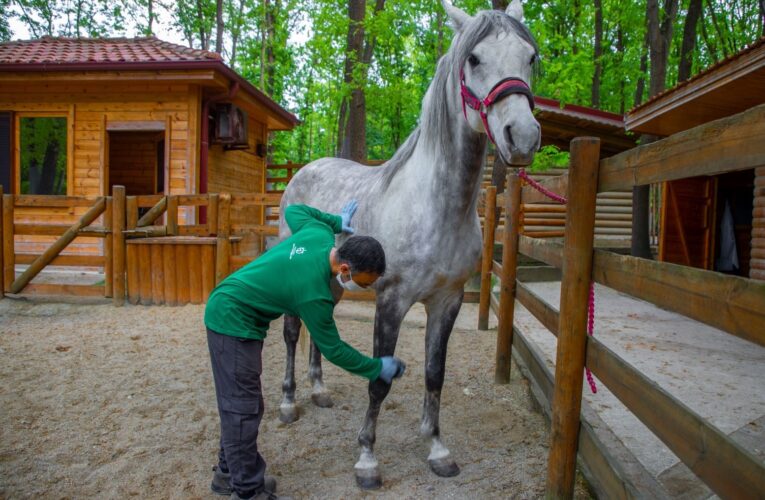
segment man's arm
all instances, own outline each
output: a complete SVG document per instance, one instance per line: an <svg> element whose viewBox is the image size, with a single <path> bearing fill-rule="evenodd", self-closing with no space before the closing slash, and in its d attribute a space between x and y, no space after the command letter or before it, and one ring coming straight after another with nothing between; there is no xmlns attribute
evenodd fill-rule
<svg viewBox="0 0 765 500"><path fill-rule="evenodd" d="M340 233L342 229L342 220L340 216L323 212L307 205L297 204L285 207L284 214L285 219L293 235L302 229L308 222L318 221L330 227L335 234Z"/></svg>
<svg viewBox="0 0 765 500"><path fill-rule="evenodd" d="M382 363L379 358L371 358L362 354L342 340L339 335L333 316L333 304L329 301L311 301L301 305L297 311L300 318L304 321L312 339L323 356L332 363L349 372L366 378L373 381L379 377L382 367Z"/></svg>

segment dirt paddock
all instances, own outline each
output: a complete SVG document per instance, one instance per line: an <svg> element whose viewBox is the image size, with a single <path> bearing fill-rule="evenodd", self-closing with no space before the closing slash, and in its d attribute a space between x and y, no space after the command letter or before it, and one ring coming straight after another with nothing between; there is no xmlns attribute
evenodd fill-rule
<svg viewBox="0 0 765 500"><path fill-rule="evenodd" d="M127 498L219 498L209 492L209 482L217 451L218 423L202 316L204 306L116 308L109 304L74 304L8 299L0 301L0 498ZM442 437L463 470L456 478L442 479L429 472L426 461L429 446L417 435L424 388L423 361L425 314L419 305L408 314L400 334L397 354L408 363L408 374L394 385L379 419L376 451L385 483L378 492L363 492L354 485L353 466L357 458L356 436L367 404L367 383L324 362L325 380L336 404L330 410L312 406L306 377L307 349L299 349L297 376L301 419L288 427L277 420L285 353L280 320L273 324L264 351L264 384L266 407L259 440L271 474L279 480L279 491L297 498L535 498L543 497L549 435L543 416L535 411L526 383L514 369L510 386L493 385L494 331L476 331L477 305L464 305L450 342L441 412ZM339 304L335 315L344 340L370 354L374 305L348 302ZM587 498L586 490L578 483L577 498Z"/></svg>

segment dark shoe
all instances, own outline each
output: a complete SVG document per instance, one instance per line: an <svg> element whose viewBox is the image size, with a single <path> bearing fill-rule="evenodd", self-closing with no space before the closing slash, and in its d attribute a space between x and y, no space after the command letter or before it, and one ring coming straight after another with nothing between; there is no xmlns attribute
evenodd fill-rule
<svg viewBox="0 0 765 500"><path fill-rule="evenodd" d="M216 465L212 469L214 474L212 480L210 487L212 492L219 495L232 495L232 489L230 481L230 473L221 471Z"/></svg>
<svg viewBox="0 0 765 500"><path fill-rule="evenodd" d="M215 466L213 469L215 473L211 487L214 492L220 494L229 494L231 500L241 500L237 493L232 490L229 480L230 480L230 474L220 472ZM264 480L264 489L258 494L250 498L260 500L291 500L291 497L280 497L276 495L277 485L276 479L273 476L265 475ZM216 479L218 477L224 478L224 475L228 491L227 493L215 489Z"/></svg>

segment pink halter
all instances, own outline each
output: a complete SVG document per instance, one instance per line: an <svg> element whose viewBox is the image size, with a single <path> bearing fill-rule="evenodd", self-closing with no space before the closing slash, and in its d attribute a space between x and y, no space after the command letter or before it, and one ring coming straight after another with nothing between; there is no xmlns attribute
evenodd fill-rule
<svg viewBox="0 0 765 500"><path fill-rule="evenodd" d="M489 107L510 94L521 94L526 96L531 109L535 108L534 99L529 86L523 80L513 77L506 78L497 83L491 90L485 99L481 100L465 84L464 72L460 69L460 84L463 112L467 120L466 106L479 112L489 139L495 144L496 143L490 130L487 118L487 112Z"/></svg>

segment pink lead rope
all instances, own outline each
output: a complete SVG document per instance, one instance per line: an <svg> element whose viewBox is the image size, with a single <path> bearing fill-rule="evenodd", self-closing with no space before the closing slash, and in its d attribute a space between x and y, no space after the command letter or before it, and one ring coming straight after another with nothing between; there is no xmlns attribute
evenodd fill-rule
<svg viewBox="0 0 765 500"><path fill-rule="evenodd" d="M567 204L567 199L545 188L527 174L524 168L521 168L518 176L535 189L550 198L562 204ZM595 304L594 289L594 282L591 282L589 291L588 308L587 332L589 336L593 336L594 328L594 308ZM593 375L589 369L585 367L586 377L592 393L596 395L597 389Z"/></svg>

